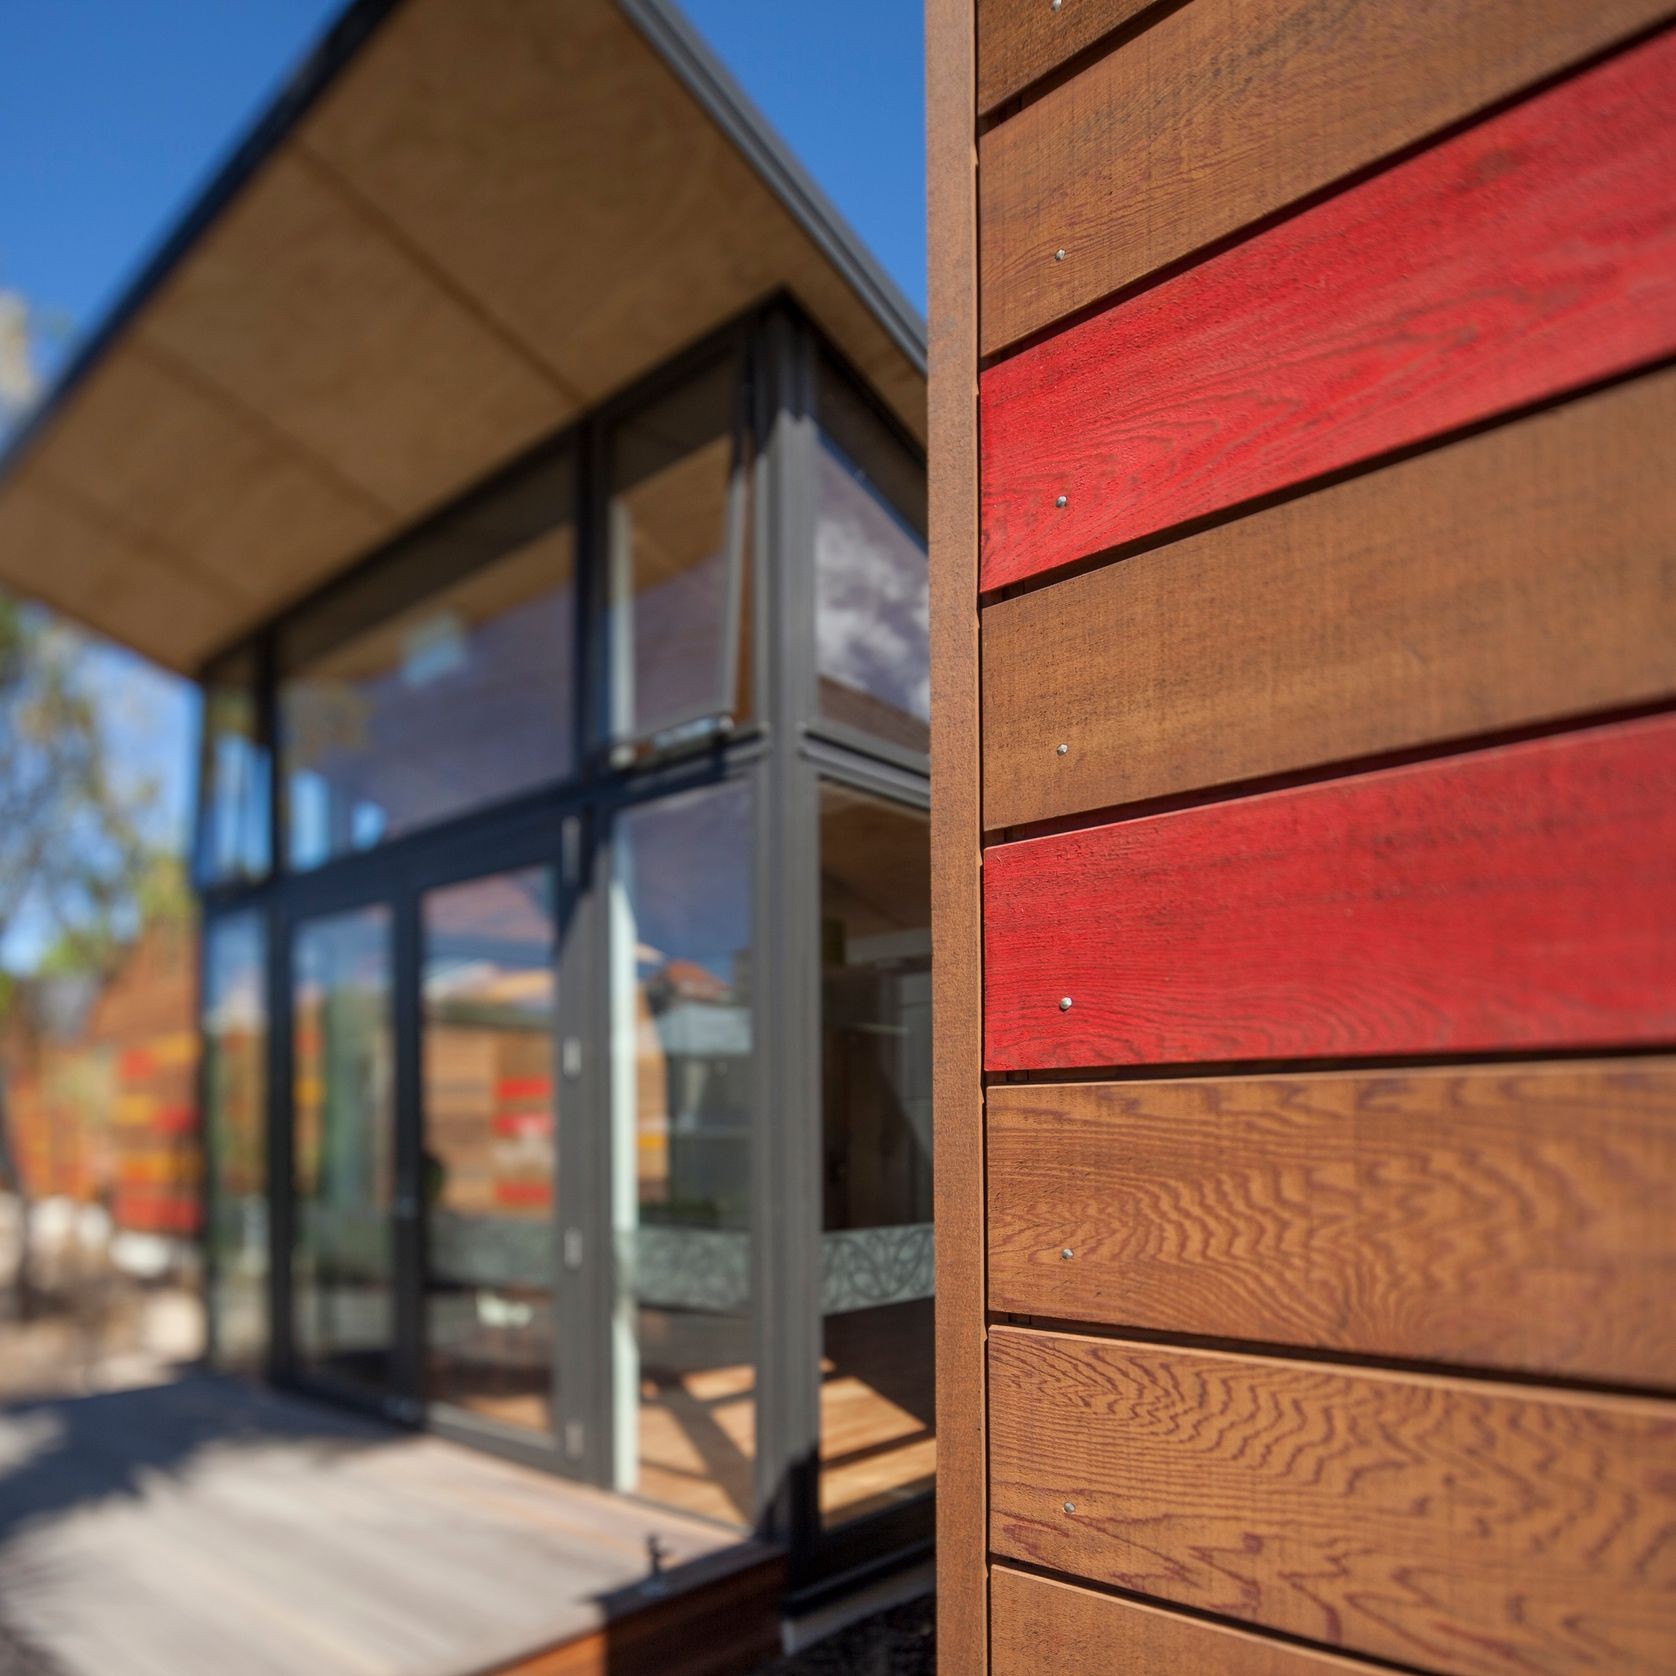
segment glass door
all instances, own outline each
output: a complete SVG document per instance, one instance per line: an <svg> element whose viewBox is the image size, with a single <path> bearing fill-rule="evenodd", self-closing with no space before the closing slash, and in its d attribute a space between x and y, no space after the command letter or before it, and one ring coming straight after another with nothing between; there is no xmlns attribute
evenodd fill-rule
<svg viewBox="0 0 1676 1676"><path fill-rule="evenodd" d="M559 1155L558 1068L555 1062L557 922L553 869L536 865L436 888L421 897L421 1167L423 1215L423 1395L433 1410L543 1445L555 1436L555 1256Z"/></svg>
<svg viewBox="0 0 1676 1676"><path fill-rule="evenodd" d="M292 1195L290 1277L292 1351L298 1373L379 1401L397 1394L396 1208L396 1122L391 909L381 903L299 922L292 945Z"/></svg>

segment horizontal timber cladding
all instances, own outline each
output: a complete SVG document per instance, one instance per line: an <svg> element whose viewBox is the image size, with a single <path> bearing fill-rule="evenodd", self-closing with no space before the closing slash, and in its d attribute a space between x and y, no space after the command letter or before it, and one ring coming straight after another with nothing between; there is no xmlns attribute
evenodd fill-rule
<svg viewBox="0 0 1676 1676"><path fill-rule="evenodd" d="M1676 31L1669 31L992 368L982 376L983 588L993 590L1101 550L1675 352L1676 348L1676 145Z"/></svg>
<svg viewBox="0 0 1676 1676"><path fill-rule="evenodd" d="M1375 1356L1467 1364L1621 1384L1676 1385L1676 1221L1669 1184L1676 1179L1676 1059L1330 1074L993 1087L988 1095L989 1306L998 1311Z"/></svg>
<svg viewBox="0 0 1676 1676"><path fill-rule="evenodd" d="M997 1328L990 1333L991 1549L997 1554L1421 1668L1473 1673L1668 1672L1676 1645L1676 1405Z"/></svg>
<svg viewBox="0 0 1676 1676"><path fill-rule="evenodd" d="M1161 0L1073 0L1054 8L1047 0L976 0L978 70L977 79L977 108L986 114L1112 31L1139 18Z"/></svg>
<svg viewBox="0 0 1676 1676"><path fill-rule="evenodd" d="M984 864L986 1065L991 1070L1653 1044L1676 1038L1676 719L1665 716L990 848Z"/></svg>
<svg viewBox="0 0 1676 1676"><path fill-rule="evenodd" d="M1420 7L1379 0L1187 0L981 138L979 179L981 351L989 355L1608 46L1669 14L1670 0L1439 0Z"/></svg>
<svg viewBox="0 0 1676 1676"><path fill-rule="evenodd" d="M985 823L1000 828L1663 698L1676 690L1676 477L1666 462L1676 423L1676 369L1647 376L986 608L983 617Z"/></svg>
<svg viewBox="0 0 1676 1676"><path fill-rule="evenodd" d="M1380 1668L1334 1654L1285 1644L1235 1627L1211 1623L998 1565L992 1575L993 1620L992 1671L1000 1676L1104 1676L1127 1672L1142 1676L1165 1671L1194 1676L1348 1676L1359 1671L1371 1676Z"/></svg>

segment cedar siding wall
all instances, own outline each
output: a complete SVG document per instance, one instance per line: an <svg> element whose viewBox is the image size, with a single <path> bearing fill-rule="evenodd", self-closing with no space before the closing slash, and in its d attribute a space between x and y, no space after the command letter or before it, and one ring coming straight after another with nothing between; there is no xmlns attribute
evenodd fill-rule
<svg viewBox="0 0 1676 1676"><path fill-rule="evenodd" d="M928 0L937 970L941 1651L952 1676L1177 1672L1653 1673L1676 1667L1676 472L1676 4L1659 0Z"/></svg>

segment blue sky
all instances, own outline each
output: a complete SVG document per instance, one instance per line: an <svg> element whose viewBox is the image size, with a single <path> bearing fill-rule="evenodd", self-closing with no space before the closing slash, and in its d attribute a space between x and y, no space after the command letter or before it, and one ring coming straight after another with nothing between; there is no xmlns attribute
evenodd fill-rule
<svg viewBox="0 0 1676 1676"><path fill-rule="evenodd" d="M0 7L0 289L17 291L62 331L42 356L49 374L100 319L341 8L341 0L4 0ZM832 7L793 0L684 0L682 9L916 307L924 308L923 54L919 0L849 0ZM188 742L196 721L191 693L113 648L91 655L88 674L103 703L116 758L163 785L158 834L182 835L191 787ZM0 928L0 956L28 958L28 928Z"/></svg>

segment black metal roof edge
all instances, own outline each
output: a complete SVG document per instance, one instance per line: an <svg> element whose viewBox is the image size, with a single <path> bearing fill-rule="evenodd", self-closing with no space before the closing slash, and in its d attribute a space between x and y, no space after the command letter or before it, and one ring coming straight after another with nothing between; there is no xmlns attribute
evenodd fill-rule
<svg viewBox="0 0 1676 1676"><path fill-rule="evenodd" d="M0 454L0 484L11 474L73 392L107 354L130 321L348 63L403 0L352 0L298 65L276 98L261 113L184 215L167 233L118 300L76 351L65 368L6 439Z"/></svg>
<svg viewBox="0 0 1676 1676"><path fill-rule="evenodd" d="M854 290L900 350L923 377L927 370L927 331L925 319L886 272L672 0L616 0L619 7L766 182L796 222Z"/></svg>

